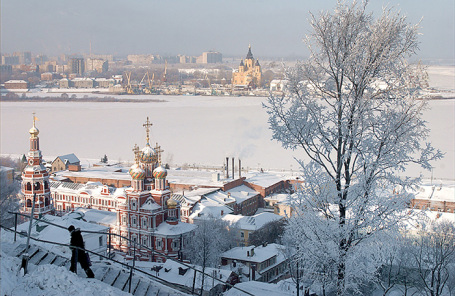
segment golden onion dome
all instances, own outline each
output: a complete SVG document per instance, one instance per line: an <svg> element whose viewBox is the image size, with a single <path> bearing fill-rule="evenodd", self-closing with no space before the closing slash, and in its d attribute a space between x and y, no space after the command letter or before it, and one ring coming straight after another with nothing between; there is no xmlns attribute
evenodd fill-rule
<svg viewBox="0 0 455 296"><path fill-rule="evenodd" d="M30 134L32 138L37 138L37 137L39 133L39 131L35 126L34 124L33 126L29 131Z"/></svg>
<svg viewBox="0 0 455 296"><path fill-rule="evenodd" d="M168 199L166 203L167 203L167 207L170 208L176 208L178 204L177 201L176 201L172 199Z"/></svg>

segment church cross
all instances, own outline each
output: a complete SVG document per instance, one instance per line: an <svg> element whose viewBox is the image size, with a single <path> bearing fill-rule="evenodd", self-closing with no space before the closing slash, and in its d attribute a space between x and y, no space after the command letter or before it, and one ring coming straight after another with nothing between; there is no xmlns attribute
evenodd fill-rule
<svg viewBox="0 0 455 296"><path fill-rule="evenodd" d="M132 150L134 154L135 158L135 162L138 163L139 157L139 148L137 144L135 144Z"/></svg>
<svg viewBox="0 0 455 296"><path fill-rule="evenodd" d="M158 162L161 167L161 153L164 152L158 144L159 143L156 143L155 150L157 154L158 158Z"/></svg>
<svg viewBox="0 0 455 296"><path fill-rule="evenodd" d="M153 124L149 121L149 117L147 117L147 120L145 124L142 125L146 128L146 140L148 144L150 139L149 137L150 129L150 128Z"/></svg>

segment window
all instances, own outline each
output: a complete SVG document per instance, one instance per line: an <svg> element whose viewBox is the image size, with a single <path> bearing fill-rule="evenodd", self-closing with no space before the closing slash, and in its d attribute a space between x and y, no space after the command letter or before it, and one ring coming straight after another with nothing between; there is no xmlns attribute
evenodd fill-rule
<svg viewBox="0 0 455 296"><path fill-rule="evenodd" d="M242 230L240 233L241 238L244 238L244 232Z"/></svg>
<svg viewBox="0 0 455 296"><path fill-rule="evenodd" d="M157 238L156 241L156 248L158 249L162 249L162 242L161 238Z"/></svg>
<svg viewBox="0 0 455 296"><path fill-rule="evenodd" d="M126 216L121 217L123 218L122 221L123 219L123 224L127 224L126 220Z"/></svg>
<svg viewBox="0 0 455 296"><path fill-rule="evenodd" d="M135 226L136 226L136 217L133 217L132 220L132 225Z"/></svg>
<svg viewBox="0 0 455 296"><path fill-rule="evenodd" d="M173 240L171 245L172 249L173 250L177 250L179 247L179 240Z"/></svg>
<svg viewBox="0 0 455 296"><path fill-rule="evenodd" d="M144 218L142 220L142 228L146 228L147 226L147 220L148 219Z"/></svg>
<svg viewBox="0 0 455 296"><path fill-rule="evenodd" d="M103 240L101 235L99 238L99 245L100 247L103 246Z"/></svg>

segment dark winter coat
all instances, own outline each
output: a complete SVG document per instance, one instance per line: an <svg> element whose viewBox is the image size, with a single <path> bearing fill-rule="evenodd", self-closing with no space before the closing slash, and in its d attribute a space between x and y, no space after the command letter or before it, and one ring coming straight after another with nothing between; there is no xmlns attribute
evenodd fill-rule
<svg viewBox="0 0 455 296"><path fill-rule="evenodd" d="M69 269L74 270L76 265L78 261L81 265L81 267L85 270L89 268L89 264L86 256L86 252L82 249L70 248L72 249L71 268ZM85 246L80 229L78 228L72 231L71 230L71 235L70 246L85 248ZM77 256L77 261L76 258L76 254Z"/></svg>

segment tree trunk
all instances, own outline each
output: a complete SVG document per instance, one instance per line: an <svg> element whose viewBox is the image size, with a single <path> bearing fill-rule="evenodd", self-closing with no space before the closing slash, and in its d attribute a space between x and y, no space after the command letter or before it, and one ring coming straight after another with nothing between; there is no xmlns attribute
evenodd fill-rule
<svg viewBox="0 0 455 296"><path fill-rule="evenodd" d="M345 285L345 272L346 252L344 242L344 238L340 244L340 250L338 266L337 289L337 295L341 296L344 295Z"/></svg>

